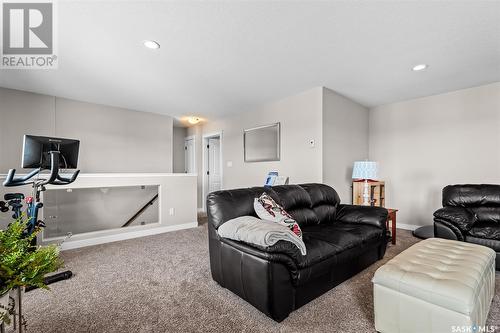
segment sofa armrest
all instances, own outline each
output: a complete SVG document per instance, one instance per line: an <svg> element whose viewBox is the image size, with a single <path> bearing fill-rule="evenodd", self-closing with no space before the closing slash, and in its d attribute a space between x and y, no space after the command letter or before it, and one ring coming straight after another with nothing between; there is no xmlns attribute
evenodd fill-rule
<svg viewBox="0 0 500 333"><path fill-rule="evenodd" d="M448 222L443 220L444 221L434 221L434 237L439 238L441 238L453 240L464 241L465 237L463 233L454 225Z"/></svg>
<svg viewBox="0 0 500 333"><path fill-rule="evenodd" d="M386 230L386 224L388 216L388 212L387 209L380 207L366 206L352 205L348 205L340 204L337 210L336 216L336 220L345 223L357 223L371 225L377 227L381 229Z"/></svg>
<svg viewBox="0 0 500 333"><path fill-rule="evenodd" d="M468 233L472 228L477 219L476 215L467 209L462 207L444 207L434 212L434 222L441 222L447 225L450 224L454 226L460 230L464 234Z"/></svg>
<svg viewBox="0 0 500 333"><path fill-rule="evenodd" d="M218 249L214 248L215 252L212 257L218 257L221 263L218 274L213 274L214 280L218 282L223 287L228 289L248 302L273 319L279 322L286 318L290 312L294 310L296 296L292 280L292 273L286 265L278 262L274 262L272 255L244 243L227 239L221 237L217 240L212 238L208 241L218 243Z"/></svg>
<svg viewBox="0 0 500 333"><path fill-rule="evenodd" d="M220 241L225 244L235 248L250 255L269 261L283 264L290 269L292 276L298 271L296 263L298 260L298 256L301 256L300 250L289 242L283 241L279 241L272 246L266 247L248 244L243 242L221 237L220 236Z"/></svg>
<svg viewBox="0 0 500 333"><path fill-rule="evenodd" d="M261 258L261 259L273 261L273 254L267 251L265 250L267 249L256 245L252 245L239 241L233 240L228 238L220 237L221 242L234 247L241 251L254 256Z"/></svg>

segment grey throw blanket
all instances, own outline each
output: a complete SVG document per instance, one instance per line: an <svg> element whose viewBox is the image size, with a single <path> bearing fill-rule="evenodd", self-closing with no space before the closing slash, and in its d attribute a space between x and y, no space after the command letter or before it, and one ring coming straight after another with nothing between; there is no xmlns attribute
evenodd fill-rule
<svg viewBox="0 0 500 333"><path fill-rule="evenodd" d="M237 218L227 221L218 228L218 234L222 237L234 240L265 247L274 245L276 243L281 240L293 243L300 251L302 255L306 255L306 247L302 239L295 235L288 227L275 222L262 220L252 216L242 216Z"/></svg>

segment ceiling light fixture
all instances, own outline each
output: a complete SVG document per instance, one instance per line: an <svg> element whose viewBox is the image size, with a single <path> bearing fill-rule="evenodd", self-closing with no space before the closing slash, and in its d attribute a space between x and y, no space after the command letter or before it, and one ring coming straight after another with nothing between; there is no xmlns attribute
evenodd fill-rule
<svg viewBox="0 0 500 333"><path fill-rule="evenodd" d="M196 117L189 117L188 120L189 123L194 125L195 124L199 123L200 122L200 118Z"/></svg>
<svg viewBox="0 0 500 333"><path fill-rule="evenodd" d="M417 64L419 65L415 65L412 69L414 71L420 71L424 70L428 68L428 65L426 64Z"/></svg>
<svg viewBox="0 0 500 333"><path fill-rule="evenodd" d="M158 42L151 40L144 40L143 43L144 46L150 49L158 49L160 48L160 44Z"/></svg>

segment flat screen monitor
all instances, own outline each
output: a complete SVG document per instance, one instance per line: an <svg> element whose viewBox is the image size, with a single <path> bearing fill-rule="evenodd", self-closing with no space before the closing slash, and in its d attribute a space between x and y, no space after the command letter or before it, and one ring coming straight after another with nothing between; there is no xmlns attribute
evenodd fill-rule
<svg viewBox="0 0 500 333"><path fill-rule="evenodd" d="M58 138L40 136L26 135L24 136L22 166L24 168L35 168L50 169L51 165L51 151L57 151L60 153L59 162L59 168L66 169L76 169L78 163L79 147L80 141L72 139Z"/></svg>

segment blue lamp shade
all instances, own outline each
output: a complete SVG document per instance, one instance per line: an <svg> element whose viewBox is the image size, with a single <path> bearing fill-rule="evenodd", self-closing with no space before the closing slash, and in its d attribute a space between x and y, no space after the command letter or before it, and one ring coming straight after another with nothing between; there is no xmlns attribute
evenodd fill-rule
<svg viewBox="0 0 500 333"><path fill-rule="evenodd" d="M367 179L376 180L378 177L378 164L377 162L369 161L355 161L354 164L352 176L353 179Z"/></svg>

